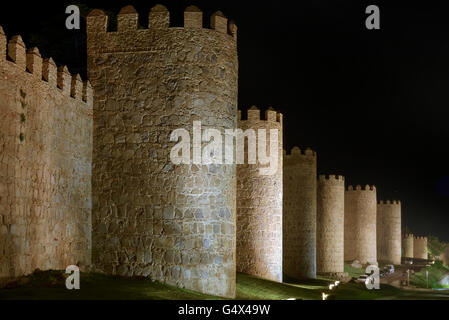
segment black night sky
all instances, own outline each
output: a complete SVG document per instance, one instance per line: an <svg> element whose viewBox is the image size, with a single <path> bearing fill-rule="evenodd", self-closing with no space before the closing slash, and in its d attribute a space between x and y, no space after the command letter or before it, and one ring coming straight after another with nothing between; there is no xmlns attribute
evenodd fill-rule
<svg viewBox="0 0 449 320"><path fill-rule="evenodd" d="M80 31L65 30L65 7L69 4L80 4L83 15L91 8L102 8L111 13L117 13L124 5L133 4L141 15L141 24L146 26L149 9L157 3L165 4L171 12L172 26L182 26L183 9L192 3L204 11L205 26L209 26L209 15L217 9L238 24L239 64L239 105L243 110L255 104L263 109L271 106L285 114L284 145L287 150L295 145L312 148L318 152L318 173L344 174L348 184L377 185L378 199L401 199L403 204L403 225L418 235L434 235L449 243L449 125L449 21L444 1L429 1L418 3L402 1L372 1L328 0L255 2L243 1L152 1L102 1L76 0L57 4L37 0L25 6L21 0L11 4L9 10L0 10L0 23L9 37L15 34L22 34L27 47L38 46L44 57L52 56L58 64L67 64L71 72L79 72L86 78L84 23ZM365 25L365 9L370 3L380 6L381 30L366 30Z"/></svg>

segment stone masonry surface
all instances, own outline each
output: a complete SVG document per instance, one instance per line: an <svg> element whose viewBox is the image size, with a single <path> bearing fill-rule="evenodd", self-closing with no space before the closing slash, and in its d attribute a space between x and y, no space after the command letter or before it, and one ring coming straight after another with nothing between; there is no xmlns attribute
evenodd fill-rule
<svg viewBox="0 0 449 320"><path fill-rule="evenodd" d="M210 29L203 28L203 13L193 5L184 10L184 27L170 27L170 12L163 5L156 5L150 10L148 27L139 26L138 12L131 6L125 6L118 14L116 32L108 22L108 16L101 10L93 10L87 18L88 75L92 83L82 81L79 75L71 75L65 66L57 67L51 58L43 59L37 48L27 49L20 36L7 37L0 26L0 281L30 273L36 269L64 269L69 265L78 264L82 270L92 270L125 276L143 276L180 287L229 298L236 297L236 270L282 283L283 274L295 278L315 278L317 273L344 278L344 261L359 260L362 264L382 262L400 264L401 256L427 259L427 238L406 234L401 239L401 202L376 202L376 187L349 187L345 190L343 176L321 176L317 179L317 159L315 151L294 147L289 154L283 153L283 115L269 108L262 120L259 109L251 106L245 120L237 109L238 77L237 26L218 11L210 16ZM255 129L267 129L267 155L269 155L270 129L279 130L277 171L272 175L261 175L259 169L267 166L259 164L175 164L170 159L171 148L180 141L170 141L170 135L176 128L190 131L190 155L202 153L211 141L200 133L198 141L193 132L193 121L200 121L203 129L214 128L224 134L226 129ZM247 163L249 150L246 146L244 154Z"/></svg>
<svg viewBox="0 0 449 320"><path fill-rule="evenodd" d="M293 147L290 154L284 154L283 183L283 265L284 273L289 276L295 278L316 278L316 217L317 207L316 203L317 197L316 191L317 177L317 162L316 153L308 148L303 152L297 147Z"/></svg>
<svg viewBox="0 0 449 320"><path fill-rule="evenodd" d="M270 137L270 129L277 129L279 133L278 142L278 165L276 173L272 175L261 175L258 168L267 166L258 164L248 164L247 160L242 164L237 164L237 271L258 276L275 281L282 282L282 155L282 114L270 109L265 112L265 120L260 119L260 111L255 106L248 110L247 120L242 120L239 115L238 127L244 131L248 129L254 129L257 137L257 129L267 129L267 155L269 155ZM247 139L245 139L245 159L247 159Z"/></svg>
<svg viewBox="0 0 449 320"><path fill-rule="evenodd" d="M169 158L170 149L176 143L169 140L170 133L176 128L183 128L191 132L193 120L200 120L203 126L221 130L237 128L238 61L235 25L218 12L211 16L211 29L202 28L203 13L192 5L184 11L184 28L169 26L169 13L163 5L156 5L149 13L149 28L138 28L138 14L132 6L124 7L118 15L117 32L108 32L108 17L100 10L93 10L87 18L88 73L95 92L92 197L93 249L92 258L96 268L111 274L148 276L152 279L205 293L234 298L236 270L235 258L236 180L235 164L219 165L184 164L174 165Z"/></svg>
<svg viewBox="0 0 449 320"><path fill-rule="evenodd" d="M427 237L416 237L414 238L413 247L413 257L416 258L424 259L428 259L427 241Z"/></svg>
<svg viewBox="0 0 449 320"><path fill-rule="evenodd" d="M376 226L376 211L377 207L376 192L376 187L366 185L364 191L358 184L355 189L351 186L345 191L344 242L344 251L345 261L352 261L357 260L363 264L377 264Z"/></svg>
<svg viewBox="0 0 449 320"><path fill-rule="evenodd" d="M89 82L83 83L78 75L71 75L65 66L57 68L52 59L42 59L37 48L27 50L20 36L10 37L9 42L0 26L0 232L0 280L27 274L38 268L43 269L64 269L69 265L78 264L83 271L90 265L91 237L91 169L92 147L92 92Z"/></svg>
<svg viewBox="0 0 449 320"><path fill-rule="evenodd" d="M414 235L412 234L405 234L402 239L402 255L407 258L413 258L414 256Z"/></svg>
<svg viewBox="0 0 449 320"><path fill-rule="evenodd" d="M320 175L317 184L317 273L324 274L344 273L344 193L345 195L344 177L332 175L328 176Z"/></svg>
<svg viewBox="0 0 449 320"><path fill-rule="evenodd" d="M401 201L391 201L387 200L386 202L380 201L377 206L377 252L378 260L384 262L397 265L401 263L401 250L402 246L401 243L402 239L401 234Z"/></svg>

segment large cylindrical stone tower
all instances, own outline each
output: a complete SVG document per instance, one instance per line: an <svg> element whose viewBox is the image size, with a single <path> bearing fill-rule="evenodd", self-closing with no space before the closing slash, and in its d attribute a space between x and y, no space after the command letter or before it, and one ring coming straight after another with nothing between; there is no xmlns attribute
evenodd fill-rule
<svg viewBox="0 0 449 320"><path fill-rule="evenodd" d="M265 112L265 119L261 119L260 112L255 106L247 111L247 120L242 120L239 115L238 126L244 134L248 134L248 139L244 139L245 151L245 164L237 164L237 271L258 276L275 281L282 282L282 155L282 114L270 109ZM261 164L258 156L256 164L248 163L248 150L252 150L248 146L249 141L254 147L253 154L256 150L255 138L264 132L260 130L266 130L266 155L271 156L270 145L275 146L277 153L272 155L276 162L271 164L272 172L260 172L260 168L269 168L268 164ZM275 137L270 130L274 130L278 136L276 145ZM261 144L260 138L257 142L257 149Z"/></svg>
<svg viewBox="0 0 449 320"><path fill-rule="evenodd" d="M169 27L169 13L164 6L158 5L150 11L148 28L138 28L138 15L132 6L124 7L117 16L117 31L108 32L108 18L101 9L92 11L87 18L88 74L95 90L94 105L94 137L92 178L93 188L93 258L96 268L112 274L148 276L153 279L205 293L228 297L235 296L235 240L236 180L235 164L202 164L200 148L210 143L211 138L201 141L201 129L192 130L194 121L201 121L201 126L217 129L224 134L224 129L235 129L237 125L238 64L236 26L218 12L211 16L211 29L203 28L203 13L193 5L184 11L184 27ZM186 129L191 138L186 143L194 148L185 153L187 163L174 164L169 155L176 142L169 139L174 129Z"/></svg>
<svg viewBox="0 0 449 320"><path fill-rule="evenodd" d="M284 154L283 183L283 263L284 274L294 278L316 278L316 217L317 207L316 203L317 195L317 180L316 176L317 172L317 160L316 153L308 148L303 154L297 146L291 150L291 154Z"/></svg>
<svg viewBox="0 0 449 320"><path fill-rule="evenodd" d="M387 200L386 202L380 201L377 206L377 252L378 260L390 264L401 264L401 243L402 239L401 234L401 201L391 201Z"/></svg>
<svg viewBox="0 0 449 320"><path fill-rule="evenodd" d="M376 210L377 206L376 193L376 187L367 185L363 191L361 186L357 185L355 189L350 185L345 193L345 198L344 237L345 241L344 246L344 251L345 261L352 261L357 260L363 264L377 264L377 257L376 253L377 249L376 240Z"/></svg>
<svg viewBox="0 0 449 320"><path fill-rule="evenodd" d="M345 192L344 177L331 175L327 177L321 174L318 179L317 188L317 229L316 233L317 237L316 243L317 251L317 273L321 274L336 275L344 273L344 196Z"/></svg>
<svg viewBox="0 0 449 320"><path fill-rule="evenodd" d="M402 253L403 257L410 258L414 258L414 235L412 234L405 234L402 239Z"/></svg>
<svg viewBox="0 0 449 320"><path fill-rule="evenodd" d="M415 258L424 259L428 259L427 241L427 237L415 237L413 246L414 248L413 253L414 251L413 257Z"/></svg>

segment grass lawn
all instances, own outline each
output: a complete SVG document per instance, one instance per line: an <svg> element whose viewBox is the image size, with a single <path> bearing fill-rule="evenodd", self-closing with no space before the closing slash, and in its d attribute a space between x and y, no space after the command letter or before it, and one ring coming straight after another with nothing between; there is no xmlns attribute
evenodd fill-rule
<svg viewBox="0 0 449 320"><path fill-rule="evenodd" d="M184 300L222 299L219 297L202 294L194 291L183 289L142 278L128 278L92 273L81 273L81 290L66 290L65 285L65 274L61 271L36 272L30 276L21 278L17 283L11 284L10 288L0 289L0 299L60 299L64 300L77 299L97 300L102 299L119 299ZM322 291L327 288L330 281L322 279L310 280L301 282L279 283L244 274L237 274L237 290L236 299L262 299L275 300L291 298L302 299L320 299Z"/></svg>
<svg viewBox="0 0 449 320"><path fill-rule="evenodd" d="M31 300L69 300L73 299L80 300L97 300L106 299L123 300L127 299L138 300L144 299L151 300L203 300L212 299L216 300L221 298L171 286L143 278L129 278L93 273L81 273L81 290L66 290L65 285L65 273L61 271L41 271L20 279L15 283L11 284L8 288L0 289L0 300L16 300L20 299ZM291 298L310 300L321 300L322 292L329 293L328 285L334 281L323 278L311 280L297 280L285 278L283 283L279 283L244 274L237 274L237 286L236 299L267 300L279 300ZM380 290L367 290L363 284L353 283L346 283L331 291L330 299L350 300L390 298L403 299L427 299L421 293L405 292L392 286L382 285ZM356 274L361 270L347 270ZM448 298L449 295L442 295L443 298Z"/></svg>
<svg viewBox="0 0 449 320"><path fill-rule="evenodd" d="M348 273L350 277L358 278L360 275L365 274L365 268L356 268L351 266L350 264L346 263L344 265L344 272Z"/></svg>
<svg viewBox="0 0 449 320"><path fill-rule="evenodd" d="M449 288L449 286L440 284L439 282L444 276L449 274L449 268L443 265L442 261L435 261L435 263L429 267L421 269L420 271L415 273L416 274L411 275L410 280L411 285L422 288L427 288L426 271L428 271L429 288Z"/></svg>
<svg viewBox="0 0 449 320"><path fill-rule="evenodd" d="M339 300L370 300L390 297L400 295L403 291L393 286L387 285L382 284L378 290L374 289L370 290L367 289L364 284L360 283L347 283L338 287L334 294L334 299Z"/></svg>

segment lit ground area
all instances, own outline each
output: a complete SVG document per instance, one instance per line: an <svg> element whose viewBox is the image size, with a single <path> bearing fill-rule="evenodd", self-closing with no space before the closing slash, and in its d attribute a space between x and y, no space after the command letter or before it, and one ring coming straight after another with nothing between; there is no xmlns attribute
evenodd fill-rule
<svg viewBox="0 0 449 320"><path fill-rule="evenodd" d="M186 290L140 278L124 278L91 273L81 273L81 290L66 290L65 285L65 274L61 271L48 271L46 272L37 272L30 276L22 278L18 281L10 284L8 288L0 289L0 299L61 299L65 300L74 299L92 300L105 299L139 299L162 300L168 299L183 300L220 299L214 296L210 296ZM295 281L287 279L285 283L278 283L261 279L243 274L237 274L237 299L256 299L279 300L291 298L302 299L321 299L323 292L330 293L330 299L424 299L449 299L449 291L426 292L403 290L387 285L382 285L380 290L367 290L363 285L355 283L348 283L340 285L337 289L329 292L328 286L331 281L323 278L305 281ZM361 270L350 270L355 274Z"/></svg>

